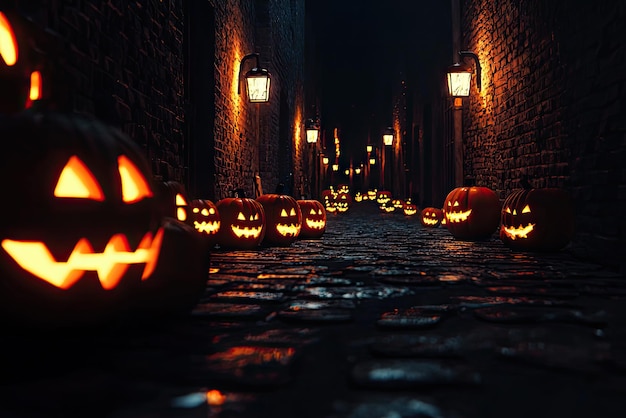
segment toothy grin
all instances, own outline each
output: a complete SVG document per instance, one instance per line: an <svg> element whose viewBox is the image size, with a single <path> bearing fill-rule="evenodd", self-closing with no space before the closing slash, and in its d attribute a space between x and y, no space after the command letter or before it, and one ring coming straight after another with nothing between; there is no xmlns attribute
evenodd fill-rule
<svg viewBox="0 0 626 418"><path fill-rule="evenodd" d="M220 221L215 221L211 222L201 221L203 222L194 221L194 227L198 232L205 233L210 235L214 234L219 230L220 226Z"/></svg>
<svg viewBox="0 0 626 418"><path fill-rule="evenodd" d="M439 221L437 219L423 218L423 222L428 225L435 225L439 223Z"/></svg>
<svg viewBox="0 0 626 418"><path fill-rule="evenodd" d="M454 223L462 222L467 220L472 211L470 208L469 210L461 212L446 212L446 216L449 222Z"/></svg>
<svg viewBox="0 0 626 418"><path fill-rule="evenodd" d="M235 235L239 238L257 238L260 234L263 226L255 227L239 227L235 225L231 225L231 229Z"/></svg>
<svg viewBox="0 0 626 418"><path fill-rule="evenodd" d="M279 234L283 236L296 236L300 233L301 225L299 224L276 224L276 229Z"/></svg>
<svg viewBox="0 0 626 418"><path fill-rule="evenodd" d="M535 224L529 224L525 227L521 225L517 228L513 227L504 227L503 225L503 230L507 236L513 240L517 238L528 238L528 234L534 229Z"/></svg>
<svg viewBox="0 0 626 418"><path fill-rule="evenodd" d="M308 228L313 229L323 229L325 226L325 221L321 220L316 220L306 219L305 222Z"/></svg>

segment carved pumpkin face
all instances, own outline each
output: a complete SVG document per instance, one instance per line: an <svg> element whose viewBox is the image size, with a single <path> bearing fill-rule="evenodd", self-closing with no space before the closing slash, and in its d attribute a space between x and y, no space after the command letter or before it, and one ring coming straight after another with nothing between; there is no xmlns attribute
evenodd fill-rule
<svg viewBox="0 0 626 418"><path fill-rule="evenodd" d="M328 213L336 213L337 211L336 205L335 202L335 193L330 189L326 189L322 191L321 195L323 204L325 208Z"/></svg>
<svg viewBox="0 0 626 418"><path fill-rule="evenodd" d="M20 293L15 299L25 304L40 303L58 314L71 312L80 305L81 315L88 317L99 306L131 289L138 288L141 281L149 279L159 258L163 231L160 227L161 219L147 162L136 145L120 132L93 120L80 117L51 114L23 114L4 120L0 126L0 136L7 142L0 158L0 172L4 178L12 178L6 193L20 203L20 209L3 218L0 236L0 268L4 280Z"/></svg>
<svg viewBox="0 0 626 418"><path fill-rule="evenodd" d="M22 20L18 15L0 12L0 92L0 113L12 113L20 111L30 106L33 100L39 99L41 95L41 74L30 61L28 52L24 47L29 43L17 41L23 38L21 29L17 23Z"/></svg>
<svg viewBox="0 0 626 418"><path fill-rule="evenodd" d="M221 224L218 210L216 206L212 201L203 199L193 199L190 204L191 214L191 219L193 223L194 229L207 239L212 244L216 244L216 236Z"/></svg>
<svg viewBox="0 0 626 418"><path fill-rule="evenodd" d="M379 204L379 208L382 213L392 213L396 211L396 207L389 201L389 202L381 204Z"/></svg>
<svg viewBox="0 0 626 418"><path fill-rule="evenodd" d="M175 181L166 181L159 184L160 188L160 198L164 213L164 216L171 217L194 227L191 215L190 202L186 189L182 183Z"/></svg>
<svg viewBox="0 0 626 418"><path fill-rule="evenodd" d="M422 210L421 214L420 219L421 224L425 227L432 228L438 227L441 223L443 218L443 214L441 210L437 208L431 207L427 207Z"/></svg>
<svg viewBox="0 0 626 418"><path fill-rule="evenodd" d="M563 190L555 188L531 189L517 190L508 195L504 202L501 213L500 239L510 248L535 251L555 251L564 248L574 236L574 220L573 207L568 193Z"/></svg>
<svg viewBox="0 0 626 418"><path fill-rule="evenodd" d="M476 240L489 238L498 228L500 215L500 205L498 197L494 191L486 187L476 186L455 188L449 193L444 201L444 209L448 229L455 238L469 240Z"/></svg>
<svg viewBox="0 0 626 418"><path fill-rule="evenodd" d="M250 198L238 198L230 197L219 200L216 204L220 219L220 227L217 234L217 243L220 247L238 249L253 249L259 246L263 240L266 229L265 226L265 216L263 206L255 200Z"/></svg>
<svg viewBox="0 0 626 418"><path fill-rule="evenodd" d="M403 208L404 204L404 202L400 199L393 199L392 201L392 205L393 205L395 209L401 210Z"/></svg>
<svg viewBox="0 0 626 418"><path fill-rule="evenodd" d="M373 190L369 190L367 193L368 199L371 200L376 200L377 196L377 192L379 192L375 189Z"/></svg>
<svg viewBox="0 0 626 418"><path fill-rule="evenodd" d="M356 192L354 197L354 201L358 203L358 202L362 202L363 200L367 200L367 197L361 194L361 192Z"/></svg>
<svg viewBox="0 0 626 418"><path fill-rule="evenodd" d="M403 207L403 212L405 216L414 216L418 213L418 209L417 205L410 203L405 203Z"/></svg>
<svg viewBox="0 0 626 418"><path fill-rule="evenodd" d="M263 207L266 218L266 232L263 244L282 246L287 246L294 242L298 237L301 230L303 217L300 207L295 199L291 196L279 194L265 194L260 196L256 199Z"/></svg>
<svg viewBox="0 0 626 418"><path fill-rule="evenodd" d="M392 196L390 191L379 191L377 194L376 200L378 204L383 205L384 203L384 205L388 204L391 200Z"/></svg>
<svg viewBox="0 0 626 418"><path fill-rule="evenodd" d="M319 238L324 234L326 227L326 211L323 205L318 200L298 200L297 202L300 207L302 215L302 227L300 233L300 238L311 239Z"/></svg>
<svg viewBox="0 0 626 418"><path fill-rule="evenodd" d="M338 213L344 213L348 211L352 202L352 198L350 194L348 193L343 192L337 194L334 199L334 205Z"/></svg>

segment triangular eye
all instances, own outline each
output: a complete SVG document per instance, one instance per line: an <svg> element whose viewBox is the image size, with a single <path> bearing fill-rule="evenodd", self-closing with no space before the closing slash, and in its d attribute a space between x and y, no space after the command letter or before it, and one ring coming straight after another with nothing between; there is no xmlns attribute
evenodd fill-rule
<svg viewBox="0 0 626 418"><path fill-rule="evenodd" d="M185 206L187 205L187 201L185 199L182 195L178 193L175 198L175 204L178 206Z"/></svg>
<svg viewBox="0 0 626 418"><path fill-rule="evenodd" d="M315 215L316 214L314 209L312 208L310 211L310 215Z"/></svg>
<svg viewBox="0 0 626 418"><path fill-rule="evenodd" d="M505 212L511 214L511 211L509 207L506 207L505 210Z"/></svg>
<svg viewBox="0 0 626 418"><path fill-rule="evenodd" d="M3 13L0 12L0 56L6 64L8 66L12 66L16 64L18 57L18 49L16 39L10 23Z"/></svg>
<svg viewBox="0 0 626 418"><path fill-rule="evenodd" d="M246 219L243 213L242 212L238 212L240 213L238 214L237 219L241 221L245 221Z"/></svg>
<svg viewBox="0 0 626 418"><path fill-rule="evenodd" d="M522 213L530 213L531 211L530 207L528 206L530 205L526 205L522 210L521 214Z"/></svg>
<svg viewBox="0 0 626 418"><path fill-rule="evenodd" d="M318 215L322 215L323 213L322 209L319 209L318 211Z"/></svg>
<svg viewBox="0 0 626 418"><path fill-rule="evenodd" d="M202 215L204 216L208 216L209 214L209 210L208 210L205 208L203 208L201 212Z"/></svg>
<svg viewBox="0 0 626 418"><path fill-rule="evenodd" d="M153 195L148 183L137 167L125 156L118 156L118 168L120 176L122 188L122 198L125 203L133 203L152 196Z"/></svg>
<svg viewBox="0 0 626 418"><path fill-rule="evenodd" d="M290 216L296 216L296 213L294 208L292 208L290 212Z"/></svg>
<svg viewBox="0 0 626 418"><path fill-rule="evenodd" d="M252 220L259 220L259 215L257 212L255 215L254 213L254 219Z"/></svg>
<svg viewBox="0 0 626 418"><path fill-rule="evenodd" d="M282 209L280 216L282 217L286 217L288 216L286 210L284 209Z"/></svg>
<svg viewBox="0 0 626 418"><path fill-rule="evenodd" d="M94 175L78 157L72 156L68 161L62 171L57 182L54 192L54 196L68 198L80 198L100 201L104 201L104 194Z"/></svg>
<svg viewBox="0 0 626 418"><path fill-rule="evenodd" d="M455 201L453 206L457 207L458 205L459 207L459 202L457 201Z"/></svg>

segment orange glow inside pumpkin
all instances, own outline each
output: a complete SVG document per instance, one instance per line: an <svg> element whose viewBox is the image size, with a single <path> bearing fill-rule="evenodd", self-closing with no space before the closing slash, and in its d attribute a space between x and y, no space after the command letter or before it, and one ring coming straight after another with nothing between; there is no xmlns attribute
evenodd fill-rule
<svg viewBox="0 0 626 418"><path fill-rule="evenodd" d="M318 209L317 213L312 207L309 212L309 216L305 217L305 222L308 228L315 230L320 230L324 229L326 225L326 221L322 218L323 216L323 209Z"/></svg>
<svg viewBox="0 0 626 418"><path fill-rule="evenodd" d="M209 220L204 220L200 221L196 219L194 222L194 228L199 232L204 233L210 235L216 234L220 227L220 221L216 220L213 221ZM202 208L194 207L192 210L196 215L199 214L206 218L211 216L215 216L216 211L213 207L207 208Z"/></svg>
<svg viewBox="0 0 626 418"><path fill-rule="evenodd" d="M263 225L255 226L240 226L235 224L231 224L231 229L237 238L243 238L248 239L250 238L255 239L259 237L263 229ZM260 218L258 213L249 216L249 222L258 222ZM242 221L247 221L245 216L242 212L238 212L237 220Z"/></svg>
<svg viewBox="0 0 626 418"><path fill-rule="evenodd" d="M118 166L122 188L122 198L125 203L133 203L152 196L153 195L147 181L136 166L125 156L118 156Z"/></svg>
<svg viewBox="0 0 626 418"><path fill-rule="evenodd" d="M0 11L0 57L3 59L7 66L12 66L16 64L18 59L18 48L16 39L10 23L4 14Z"/></svg>
<svg viewBox="0 0 626 418"><path fill-rule="evenodd" d="M42 90L42 83L41 74L38 70L31 73L30 81L31 87L30 85L29 99L32 101L37 100L41 98Z"/></svg>
<svg viewBox="0 0 626 418"><path fill-rule="evenodd" d="M54 192L54 196L58 197L73 198L81 198L102 201L104 200L104 195L95 177L83 162L77 156L72 156L65 165L58 179Z"/></svg>
<svg viewBox="0 0 626 418"><path fill-rule="evenodd" d="M110 239L102 253L94 253L91 243L85 238L79 240L66 262L56 261L44 243L35 241L26 242L7 239L2 241L1 246L16 262L22 268L37 277L61 289L69 289L82 277L85 271L95 271L103 288L107 290L115 288L126 272L130 264L145 263L142 280L148 279L154 271L158 259L163 237L163 230L161 227L154 236L149 232L145 234L135 251L131 251L127 238L124 234L115 234Z"/></svg>
<svg viewBox="0 0 626 418"><path fill-rule="evenodd" d="M286 237L289 236L297 236L300 232L301 228L301 224L299 222L287 223L282 223L278 222L276 226L276 231L281 235ZM282 209L280 215L281 218L286 218L295 217L297 222L297 216L295 208L291 208L288 214L286 209Z"/></svg>
<svg viewBox="0 0 626 418"><path fill-rule="evenodd" d="M179 193L177 193L175 197L175 203L177 207L177 219L182 222L186 221L187 217L187 212L185 208L186 205L187 207L187 202L183 195Z"/></svg>
<svg viewBox="0 0 626 418"><path fill-rule="evenodd" d="M473 209L469 209L465 211L453 211L451 208L459 207L459 202L455 201L452 205L452 202L448 201L448 209L445 213L447 220L452 223L463 222L467 220L471 213Z"/></svg>
<svg viewBox="0 0 626 418"><path fill-rule="evenodd" d="M521 225L521 223L518 227L512 226L503 226L502 229L507 236L513 240L520 238L528 238L528 234L534 230L535 224L528 223L526 226ZM505 207L505 212L514 216L518 215L516 209L511 210L509 207ZM528 204L522 209L521 214L530 213L532 212Z"/></svg>

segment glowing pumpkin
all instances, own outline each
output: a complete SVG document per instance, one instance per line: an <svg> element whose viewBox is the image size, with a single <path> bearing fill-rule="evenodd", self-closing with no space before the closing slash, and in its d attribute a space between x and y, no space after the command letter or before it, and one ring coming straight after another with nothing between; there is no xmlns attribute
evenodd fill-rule
<svg viewBox="0 0 626 418"><path fill-rule="evenodd" d="M265 215L266 227L266 232L262 244L273 246L287 246L292 244L298 237L300 233L302 225L302 213L300 207L295 199L291 196L280 194L265 194L260 196L256 199L263 207Z"/></svg>
<svg viewBox="0 0 626 418"><path fill-rule="evenodd" d="M29 46L25 38L25 32L19 23L25 21L20 16L0 11L0 92L0 113L15 113L30 107L33 101L41 98L41 74L32 61L31 52L23 47Z"/></svg>
<svg viewBox="0 0 626 418"><path fill-rule="evenodd" d="M403 206L403 212L405 216L413 216L417 215L418 211L418 206L412 203L405 203Z"/></svg>
<svg viewBox="0 0 626 418"><path fill-rule="evenodd" d="M240 249L255 249L261 244L266 230L265 225L265 216L263 206L258 202L252 198L238 197L229 197L219 200L216 204L220 219L221 224L217 234L217 243L221 248Z"/></svg>
<svg viewBox="0 0 626 418"><path fill-rule="evenodd" d="M385 190L381 191L377 192L376 200L379 205L384 205L388 204L391 200L392 199L392 195L390 191L386 191Z"/></svg>
<svg viewBox="0 0 626 418"><path fill-rule="evenodd" d="M493 233L497 231L500 220L500 202L495 192L489 188L480 186L473 186L469 187L461 187L453 189L447 196L444 201L444 205L447 227L454 237L463 240L477 240L489 238Z"/></svg>
<svg viewBox="0 0 626 418"><path fill-rule="evenodd" d="M26 322L68 325L105 320L128 310L140 288L141 282L150 279L160 255L163 233L158 203L155 198L149 165L138 146L119 131L92 119L75 115L33 113L17 114L0 122L0 136L3 140L3 151L0 157L0 174L7 180L5 191L20 207L0 219L0 310L10 313L13 321L22 319Z"/></svg>
<svg viewBox="0 0 626 418"><path fill-rule="evenodd" d="M523 250L538 251L554 251L562 249L570 242L574 235L574 212L570 196L565 190L554 188L541 188L537 189L529 188L516 190L510 193L504 201L501 212L500 238L504 244L510 248Z"/></svg>
<svg viewBox="0 0 626 418"><path fill-rule="evenodd" d="M344 213L348 211L352 203L352 198L350 194L345 192L341 192L336 194L334 198L334 206L338 213Z"/></svg>
<svg viewBox="0 0 626 418"><path fill-rule="evenodd" d="M181 222L187 223L188 225L193 226L193 220L191 216L190 201L185 187L181 182L171 181L172 180L159 183L159 196L163 210L163 215L169 217L176 219Z"/></svg>
<svg viewBox="0 0 626 418"><path fill-rule="evenodd" d="M404 203L401 199L393 199L392 201L392 205L393 205L395 209L399 210L403 209Z"/></svg>
<svg viewBox="0 0 626 418"><path fill-rule="evenodd" d="M368 190L367 194L368 198L368 199L373 201L376 200L377 196L378 189L374 189L372 190Z"/></svg>
<svg viewBox="0 0 626 418"><path fill-rule="evenodd" d="M423 226L429 228L434 228L438 227L441 223L444 215L441 209L432 207L426 207L421 211L420 221Z"/></svg>
<svg viewBox="0 0 626 418"><path fill-rule="evenodd" d="M302 215L302 226L299 237L305 239L312 239L321 238L326 229L326 211L323 205L319 201L306 199L308 200L298 200L297 202L300 207Z"/></svg>
<svg viewBox="0 0 626 418"><path fill-rule="evenodd" d="M323 203L325 208L328 213L336 213L337 211L335 199L336 193L331 189L326 189L322 191L321 195Z"/></svg>
<svg viewBox="0 0 626 418"><path fill-rule="evenodd" d="M219 213L217 207L211 200L201 199L195 199L190 202L191 220L194 228L206 241L211 249L217 242L217 234L221 225Z"/></svg>
<svg viewBox="0 0 626 418"><path fill-rule="evenodd" d="M385 203L379 204L379 210L384 213L391 213L395 212L396 208L391 202L389 202Z"/></svg>

